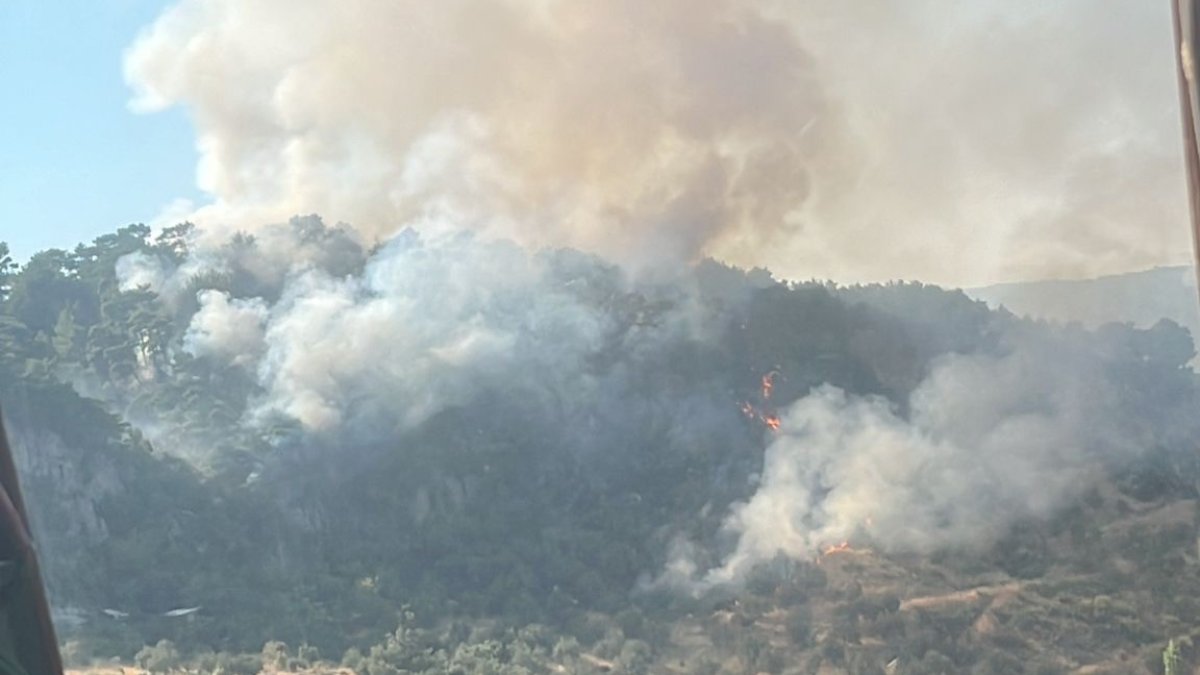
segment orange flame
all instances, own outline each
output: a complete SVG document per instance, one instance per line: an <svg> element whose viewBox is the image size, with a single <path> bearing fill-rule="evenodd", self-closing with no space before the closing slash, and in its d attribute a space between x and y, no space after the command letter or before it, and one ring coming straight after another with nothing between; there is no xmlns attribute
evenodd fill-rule
<svg viewBox="0 0 1200 675"><path fill-rule="evenodd" d="M761 385L760 396L763 407L762 411L749 401L744 401L739 404L742 414L751 420L757 420L772 431L778 431L781 426L781 419L774 411L774 406L770 405L770 400L774 387L774 380L780 374L775 369L761 376Z"/></svg>
<svg viewBox="0 0 1200 675"><path fill-rule="evenodd" d="M772 371L762 376L761 381L761 396L764 401L770 400L774 387L774 378L778 375L777 371Z"/></svg>
<svg viewBox="0 0 1200 675"><path fill-rule="evenodd" d="M760 411L747 401L740 404L740 409L742 413L747 419L759 421L772 431L778 431L781 425L781 420L777 415L771 414L766 414Z"/></svg>
<svg viewBox="0 0 1200 675"><path fill-rule="evenodd" d="M843 541L837 544L825 546L822 550L822 555L828 556L833 554L851 551L853 550L848 541Z"/></svg>

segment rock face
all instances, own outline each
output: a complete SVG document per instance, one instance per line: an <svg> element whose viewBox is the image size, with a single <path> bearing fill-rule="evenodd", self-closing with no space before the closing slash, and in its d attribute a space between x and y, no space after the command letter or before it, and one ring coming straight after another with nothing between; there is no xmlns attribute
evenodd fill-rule
<svg viewBox="0 0 1200 675"><path fill-rule="evenodd" d="M9 427L10 442L30 512L31 524L40 547L47 553L59 544L79 546L98 543L108 536L108 527L100 513L99 502L123 488L114 466L68 445L55 431L35 427L13 420Z"/></svg>
<svg viewBox="0 0 1200 675"><path fill-rule="evenodd" d="M110 538L112 528L105 511L105 501L124 493L131 479L121 454L130 450L116 434L121 427L97 428L82 436L83 442L71 439L70 429L81 422L62 412L61 426L56 429L53 415L34 415L18 401L4 409L5 424L29 515L31 528L52 602L60 608L87 600L94 583L85 579L84 570L97 568L96 561L90 559ZM97 405L82 399L72 399L70 403L84 406Z"/></svg>

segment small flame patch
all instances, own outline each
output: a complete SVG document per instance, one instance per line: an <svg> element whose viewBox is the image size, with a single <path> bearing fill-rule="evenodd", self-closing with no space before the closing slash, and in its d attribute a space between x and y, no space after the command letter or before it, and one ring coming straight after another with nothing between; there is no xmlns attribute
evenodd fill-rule
<svg viewBox="0 0 1200 675"><path fill-rule="evenodd" d="M822 550L822 555L827 556L846 552L850 552L854 550L848 541L843 541L839 543L825 546Z"/></svg>
<svg viewBox="0 0 1200 675"><path fill-rule="evenodd" d="M776 370L772 370L761 377L759 395L760 403L759 407L749 401L742 401L739 405L741 412L747 419L761 423L768 429L772 431L779 431L782 423L780 417L771 404L771 398L774 392L775 382L780 372Z"/></svg>

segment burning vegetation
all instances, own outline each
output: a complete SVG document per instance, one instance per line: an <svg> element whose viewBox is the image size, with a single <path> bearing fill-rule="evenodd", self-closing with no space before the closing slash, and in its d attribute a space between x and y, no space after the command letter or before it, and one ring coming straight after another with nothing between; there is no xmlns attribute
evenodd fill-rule
<svg viewBox="0 0 1200 675"><path fill-rule="evenodd" d="M64 634L76 654L131 655L164 639L177 644L154 655L260 651L269 639L290 644L284 664L320 661L306 645L360 668L444 672L452 658L530 659L532 672L587 672L600 664L662 672L780 672L778 662L874 673L896 660L901 672L955 672L1016 653L1030 663L1078 667L1119 659L1189 633L1184 617L1194 615L1191 564L1192 441L1200 435L1190 337L1173 324L1089 331L1022 320L949 292L922 285L851 287L782 283L711 262L683 269L675 282L645 281L592 256L570 251L531 252L469 236L439 240L409 233L366 251L349 230L301 218L274 232L213 250L190 251L187 227L154 238L134 227L82 248L59 268L50 257L17 273L5 311L4 384L32 404L6 410L34 509L47 522L80 522L78 532L48 528L38 533L51 590L83 614ZM418 617L384 640L376 634L406 603ZM169 625L162 614L178 607L202 609ZM275 269L281 247L304 262Z"/></svg>
<svg viewBox="0 0 1200 675"><path fill-rule="evenodd" d="M748 419L759 423L771 431L778 431L782 424L781 419L775 409L771 400L775 385L775 380L779 375L778 370L773 370L761 376L758 400L758 405L753 404L749 401L743 401L740 405L740 409L743 415Z"/></svg>

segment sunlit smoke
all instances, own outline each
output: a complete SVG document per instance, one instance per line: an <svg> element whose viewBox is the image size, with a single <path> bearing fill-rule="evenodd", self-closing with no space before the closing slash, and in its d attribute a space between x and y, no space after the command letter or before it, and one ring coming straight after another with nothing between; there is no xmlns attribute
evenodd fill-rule
<svg viewBox="0 0 1200 675"><path fill-rule="evenodd" d="M199 309L192 318L188 330L183 339L183 346L186 351L197 356L214 356L239 366L249 366L256 361L264 347L263 326L268 316L268 308L261 299L230 299L228 294L213 290L206 290L198 293Z"/></svg>
<svg viewBox="0 0 1200 675"><path fill-rule="evenodd" d="M873 280L906 277L953 284L1119 272L1183 259L1188 249L1167 3L1001 0L960 3L821 0L801 4L760 0L571 1L181 0L142 34L126 56L126 73L140 111L183 105L194 119L201 158L197 180L212 199L190 216L204 227L184 274L150 255L121 259L122 286L183 297L194 272L245 271L267 290L256 299L206 289L183 341L187 352L242 367L259 387L244 421L284 419L306 433L370 429L376 439L412 430L485 390L543 397L592 421L624 403L620 386L599 392L595 363L636 372L638 352L668 335L703 333L690 289L676 288L665 326L609 311L638 274L670 279L704 254L792 277ZM754 495L728 509L723 532L736 544L708 569L683 541L658 583L696 589L742 580L752 567L779 554L803 560L853 541L868 521L872 546L888 552L987 545L1022 518L1047 516L1084 485L1085 455L1119 442L1108 377L1085 353L1043 340L1010 335L1006 352L946 356L893 401L821 386L789 405L777 397L789 383L773 370L713 411L664 399L664 438L688 436L680 420L740 412L765 433L764 471ZM305 219L269 226L312 211L359 228L305 229Z"/></svg>
<svg viewBox="0 0 1200 675"><path fill-rule="evenodd" d="M126 56L126 73L141 111L182 104L194 120L200 152L199 184L213 199L193 216L211 229L244 229L314 211L382 237L406 226L437 229L446 219L533 245L571 245L636 264L708 254L746 265L765 265L785 276L872 280L902 277L967 284L1017 278L1094 275L1184 259L1188 251L1167 3L1001 0L966 3L821 0L802 4L746 0L587 3L567 0L450 0L434 3L381 0L181 0L142 34Z"/></svg>
<svg viewBox="0 0 1200 675"><path fill-rule="evenodd" d="M696 452L716 458L709 488L726 497L720 543L682 541L651 585L697 593L742 581L760 564L781 556L809 561L842 544L887 553L986 548L1026 519L1045 519L1093 484L1110 459L1128 461L1161 438L1170 446L1191 442L1197 424L1186 399L1143 402L1156 410L1129 409L1119 363L1145 364L1167 378L1195 355L1188 333L1168 322L1142 333L1117 324L1090 334L1081 328L1044 326L989 312L961 296L915 285L843 290L814 286L805 302L806 289L777 284L711 263L640 277L591 255L569 250L534 250L474 233L402 233L365 252L352 231L301 218L266 230L262 240L241 240L185 258L172 269L163 259L134 253L117 264L123 287L192 288L197 298L182 339L183 351L245 375L254 383L239 422L252 433L288 428L296 441L351 454L353 443L389 445L424 434L444 440L439 421L480 419L471 437L485 437L489 416L515 417L546 450L539 460L565 461L591 480L605 465L613 490L630 489L627 463ZM852 307L859 325L843 338L849 345L886 328L895 342L939 342L925 365L903 347L886 357L914 374L890 399L814 381L825 356L810 336L796 335L803 348L772 347L770 364L789 353L800 362L732 369L728 346L750 336L790 341L803 322L843 321ZM761 471L750 495L729 492L728 463L743 460L765 444ZM842 364L823 377L859 380L852 364ZM221 290L241 274L243 294ZM218 273L180 281L195 269ZM176 309L189 307L178 298L163 298ZM742 385L731 386L730 372L741 372Z"/></svg>

